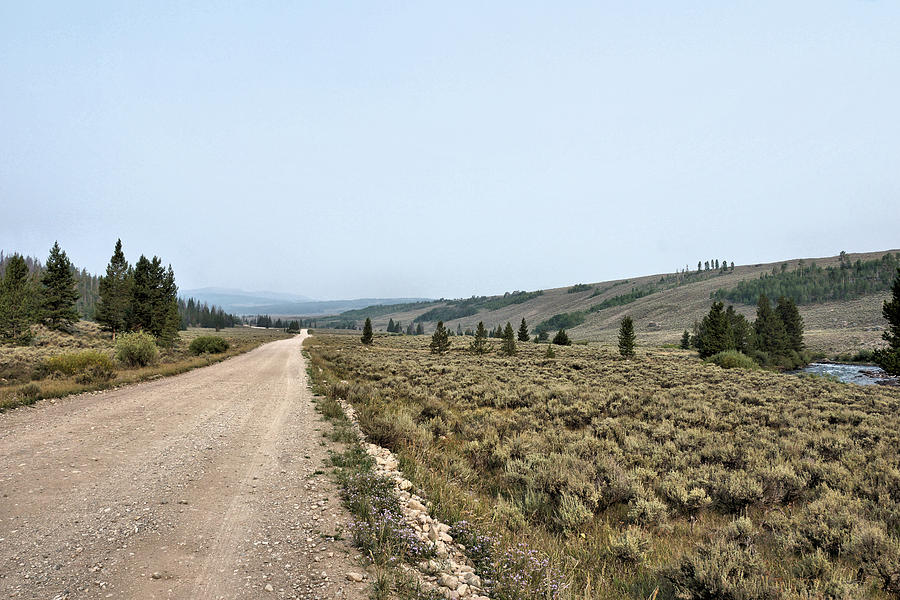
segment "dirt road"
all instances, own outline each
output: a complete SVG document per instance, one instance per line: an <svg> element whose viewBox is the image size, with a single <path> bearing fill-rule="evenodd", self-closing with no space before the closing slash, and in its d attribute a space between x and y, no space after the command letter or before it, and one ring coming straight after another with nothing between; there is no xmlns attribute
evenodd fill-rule
<svg viewBox="0 0 900 600"><path fill-rule="evenodd" d="M274 342L224 362L178 376L106 392L72 397L0 414L0 598L176 598L180 599L255 598L365 598L366 582L349 582L347 572L365 574L348 542L331 538L349 522L333 486L322 471L327 452L320 430L329 427L315 414L306 385L305 363L300 351L302 335L292 339Z"/></svg>

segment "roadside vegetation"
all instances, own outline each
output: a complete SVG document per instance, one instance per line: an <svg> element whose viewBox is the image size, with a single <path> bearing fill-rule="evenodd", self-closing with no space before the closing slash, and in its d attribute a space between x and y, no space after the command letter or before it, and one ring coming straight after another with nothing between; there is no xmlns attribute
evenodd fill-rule
<svg viewBox="0 0 900 600"><path fill-rule="evenodd" d="M350 400L369 439L396 452L406 475L425 490L440 518L510 544L525 544L537 562L560 577L556 592L534 597L615 598L808 598L888 598L900 595L900 431L900 389L885 387L867 388L758 370L725 369L700 361L692 351L639 348L626 360L615 347L581 346L557 347L551 359L542 344L519 343L513 356L501 352L501 344L481 337L486 353L471 352L472 339L449 336L449 350L432 354L427 337L378 336L366 347L355 336L317 336L306 342L317 384L330 395ZM509 598L526 597L511 590Z"/></svg>
<svg viewBox="0 0 900 600"><path fill-rule="evenodd" d="M27 345L32 341L35 326L42 326L64 333L71 333L80 319L95 321L114 337L123 331L145 331L153 335L158 344L169 347L174 346L179 331L192 326L211 327L217 330L242 324L240 318L225 313L221 308L194 300L178 298L174 272L170 264L166 269L158 256L149 259L142 255L133 266L125 260L121 239L117 241L104 277L99 277L75 268L64 250L55 242L45 262L18 254L5 255L0 251L0 345Z"/></svg>
<svg viewBox="0 0 900 600"><path fill-rule="evenodd" d="M81 321L72 325L70 332L65 333L38 326L33 328L34 333L31 345L2 348L0 355L0 411L33 403L44 398L57 398L76 393L99 390L180 373L217 362L253 349L264 343L289 336L281 331L250 328L236 328L221 330L192 328L182 332L173 347L159 347L151 335L139 332L120 334L115 342L95 323ZM197 354L196 339L217 341L203 341L202 346L208 349ZM216 353L211 347L226 349Z"/></svg>

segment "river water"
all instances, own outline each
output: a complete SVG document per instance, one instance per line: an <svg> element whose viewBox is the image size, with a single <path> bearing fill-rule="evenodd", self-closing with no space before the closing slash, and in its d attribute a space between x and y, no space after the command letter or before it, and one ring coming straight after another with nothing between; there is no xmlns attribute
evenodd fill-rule
<svg viewBox="0 0 900 600"><path fill-rule="evenodd" d="M792 372L798 374L807 373L811 374L832 376L842 382L863 385L874 385L882 381L897 381L877 366L836 363L811 363L806 368Z"/></svg>

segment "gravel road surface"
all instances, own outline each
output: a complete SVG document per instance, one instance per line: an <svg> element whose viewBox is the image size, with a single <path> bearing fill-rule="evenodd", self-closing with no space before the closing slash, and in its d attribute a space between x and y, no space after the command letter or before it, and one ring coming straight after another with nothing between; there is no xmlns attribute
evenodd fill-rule
<svg viewBox="0 0 900 600"><path fill-rule="evenodd" d="M166 598L191 599L284 598L366 598L367 581L350 581L365 573L353 548L338 536L349 520L323 467L328 448L321 433L328 427L314 411L301 352L304 335L269 343L249 353L181 375L110 391L70 397L0 414L0 598Z"/></svg>

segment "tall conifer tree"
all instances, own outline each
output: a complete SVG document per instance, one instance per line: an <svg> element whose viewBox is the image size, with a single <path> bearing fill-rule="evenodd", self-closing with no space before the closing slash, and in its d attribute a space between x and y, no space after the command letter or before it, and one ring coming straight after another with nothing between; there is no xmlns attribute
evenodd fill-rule
<svg viewBox="0 0 900 600"><path fill-rule="evenodd" d="M502 340L501 351L507 355L511 356L516 354L516 350L515 333L510 323L508 321L503 331Z"/></svg>
<svg viewBox="0 0 900 600"><path fill-rule="evenodd" d="M64 330L80 319L75 305L78 298L75 278L72 266L65 252L59 247L58 243L54 243L47 260L41 281L42 287L42 318L51 329Z"/></svg>
<svg viewBox="0 0 900 600"><path fill-rule="evenodd" d="M618 339L618 345L620 353L623 357L629 358L634 356L635 336L634 332L633 321L631 317L626 315L621 322Z"/></svg>
<svg viewBox="0 0 900 600"><path fill-rule="evenodd" d="M761 293L757 306L757 317L754 325L756 349L774 356L783 355L787 347L787 338L784 325L776 312L772 310L771 304L767 296Z"/></svg>
<svg viewBox="0 0 900 600"><path fill-rule="evenodd" d="M27 343L30 338L30 325L38 319L40 304L38 288L34 276L30 273L25 259L20 254L14 254L7 263L5 273L0 283L0 339L15 343Z"/></svg>
<svg viewBox="0 0 900 600"><path fill-rule="evenodd" d="M116 243L114 251L106 270L106 276L101 278L99 285L99 302L96 313L96 320L107 329L111 330L115 340L117 332L125 330L127 315L131 298L131 277L130 268L122 250L122 244L120 238Z"/></svg>
<svg viewBox="0 0 900 600"><path fill-rule="evenodd" d="M476 329L473 342L470 346L471 351L476 354L483 354L488 351L487 338L487 332L484 326L484 323L480 321Z"/></svg>
<svg viewBox="0 0 900 600"><path fill-rule="evenodd" d="M518 332L518 341L523 342L528 342L530 339L529 331L526 322L524 318L522 318L520 326Z"/></svg>
<svg viewBox="0 0 900 600"><path fill-rule="evenodd" d="M431 339L430 349L433 354L442 354L448 351L451 345L449 338L449 333L446 327L444 326L443 321L439 321Z"/></svg>
<svg viewBox="0 0 900 600"><path fill-rule="evenodd" d="M888 342L888 347L875 350L875 362L888 373L894 375L900 375L900 268L898 268L896 278L893 283L891 299L884 301L882 309L883 316L888 322L888 328L882 334L883 339Z"/></svg>
<svg viewBox="0 0 900 600"><path fill-rule="evenodd" d="M786 337L786 346L788 350L792 350L799 353L803 351L805 347L803 339L803 322L796 305L793 299L782 296L778 300L776 305L775 312L783 323Z"/></svg>
<svg viewBox="0 0 900 600"><path fill-rule="evenodd" d="M373 343L373 331L372 326L371 319L367 317L364 324L363 331L361 338L362 344L369 345Z"/></svg>

